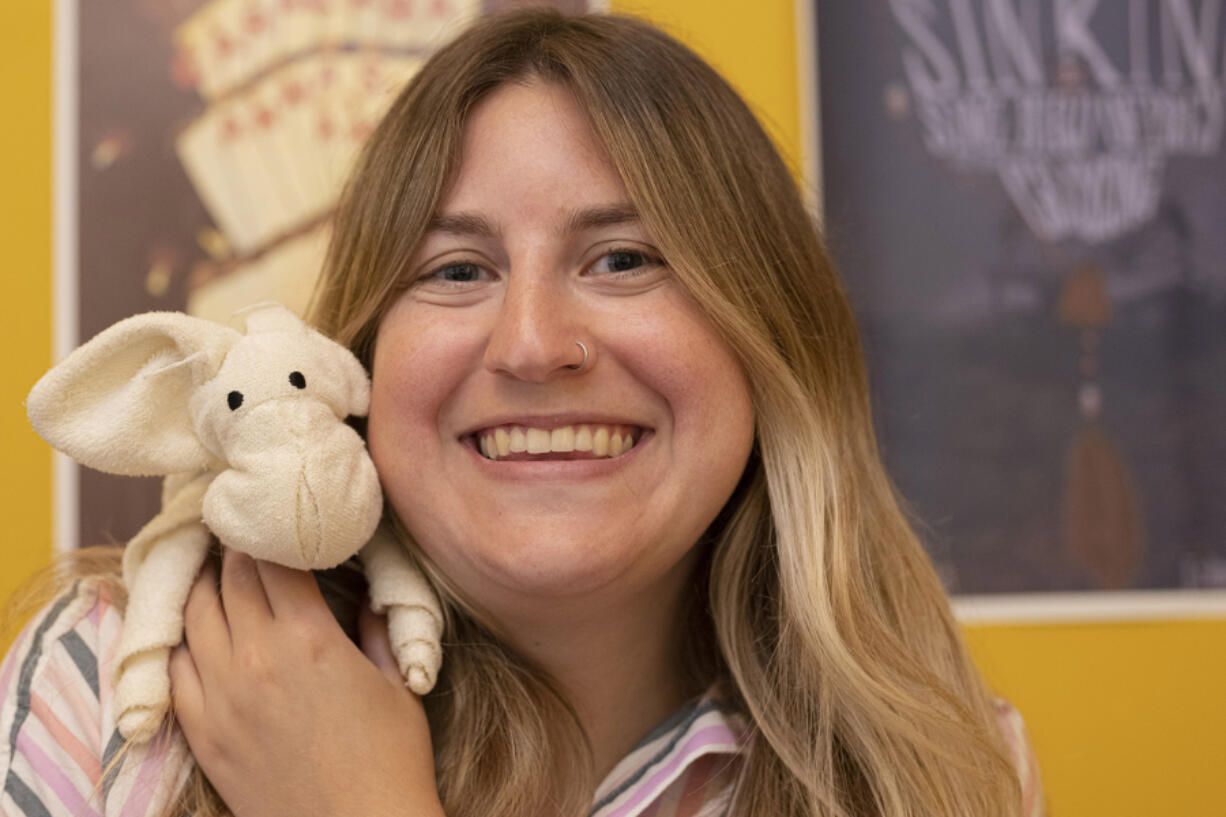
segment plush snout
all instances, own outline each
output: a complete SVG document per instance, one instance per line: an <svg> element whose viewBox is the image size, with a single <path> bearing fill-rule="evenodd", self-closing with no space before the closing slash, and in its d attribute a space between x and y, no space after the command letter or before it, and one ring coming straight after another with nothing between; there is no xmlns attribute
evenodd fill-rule
<svg viewBox="0 0 1226 817"><path fill-rule="evenodd" d="M214 478L204 499L203 514L205 522L223 543L254 556L298 569L322 569L334 566L356 553L368 541L381 517L382 496L375 468L359 435L316 400L279 397L249 408L225 430L221 441L231 467Z"/></svg>

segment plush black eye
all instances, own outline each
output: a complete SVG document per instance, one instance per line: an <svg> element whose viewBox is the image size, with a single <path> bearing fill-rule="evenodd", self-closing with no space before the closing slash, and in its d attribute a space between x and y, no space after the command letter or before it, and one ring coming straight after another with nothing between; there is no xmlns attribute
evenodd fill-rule
<svg viewBox="0 0 1226 817"><path fill-rule="evenodd" d="M298 371L292 371L289 376L289 382L295 387L299 389L304 389L306 386L306 381L304 375Z"/></svg>
<svg viewBox="0 0 1226 817"><path fill-rule="evenodd" d="M237 409L242 405L243 399L243 395L237 391L230 391L227 397L227 400L229 407L232 411Z"/></svg>

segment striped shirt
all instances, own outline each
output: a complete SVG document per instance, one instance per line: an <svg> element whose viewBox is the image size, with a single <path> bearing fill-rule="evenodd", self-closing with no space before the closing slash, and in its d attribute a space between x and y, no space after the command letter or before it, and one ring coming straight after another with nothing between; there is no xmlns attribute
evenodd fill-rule
<svg viewBox="0 0 1226 817"><path fill-rule="evenodd" d="M88 579L42 611L23 629L0 668L0 773L3 777L0 812L5 817L156 817L181 790L193 765L186 743L180 732L165 729L147 743L128 750L118 764L111 765L123 743L112 717L110 671L123 621L109 594L110 584L100 579Z"/></svg>
<svg viewBox="0 0 1226 817"><path fill-rule="evenodd" d="M25 627L0 667L0 815L8 817L154 817L161 814L182 789L194 765L184 737L175 727L167 727L148 743L134 747L112 766L122 742L112 717L110 671L122 624L122 616L111 600L107 581L87 578L39 614ZM590 817L717 817L724 814L748 730L742 716L724 709L712 696L689 703L646 736L607 776L598 788ZM1002 701L997 712L1013 752L1026 798L1025 817L1043 814L1037 771L1018 712Z"/></svg>

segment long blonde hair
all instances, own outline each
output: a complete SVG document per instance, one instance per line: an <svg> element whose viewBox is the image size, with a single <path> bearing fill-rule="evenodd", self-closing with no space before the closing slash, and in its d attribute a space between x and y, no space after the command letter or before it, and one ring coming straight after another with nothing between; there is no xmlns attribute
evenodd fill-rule
<svg viewBox="0 0 1226 817"><path fill-rule="evenodd" d="M537 78L569 88L602 139L645 223L677 276L739 357L751 384L757 420L755 453L736 493L710 533L710 559L694 627L694 673L710 684L723 682L732 703L747 714L755 730L735 792L733 814L826 815L1016 814L1020 809L1019 787L995 727L992 704L963 648L942 587L901 509L875 449L860 342L846 296L788 170L746 105L710 67L674 40L643 23L618 17L568 17L546 10L484 20L436 55L401 95L374 135L344 197L317 301L316 320L369 363L379 322L401 286L401 275L458 165L463 124L474 105L498 85ZM542 711L558 701L549 683L502 651L514 689L504 690L468 663L489 664L492 640L477 651L449 651L449 681L437 706L440 783L449 814L528 814L549 795L578 808L589 781L580 776L568 790L550 791L540 772L549 766ZM476 698L500 702L506 723L494 737L477 741ZM472 635L490 632L453 594L448 595Z"/></svg>
<svg viewBox="0 0 1226 817"><path fill-rule="evenodd" d="M849 302L790 174L745 103L707 64L668 36L633 19L533 10L482 20L436 54L404 90L369 141L342 198L313 311L315 322L370 364L378 324L403 285L402 273L457 170L463 127L473 106L501 84L539 79L568 88L602 139L642 218L678 278L739 358L751 386L757 424L755 447L740 485L702 542L705 550L691 605L691 674L747 717L753 731L732 794L731 815L812 816L1020 815L1021 794L982 682L966 654L942 588L882 468L873 433L862 353ZM586 814L594 784L588 747L578 720L552 681L512 652L403 535L426 568L447 606L446 667L427 703L444 808L451 817L535 817L548 804L560 814ZM216 803L202 797L180 808L207 813Z"/></svg>

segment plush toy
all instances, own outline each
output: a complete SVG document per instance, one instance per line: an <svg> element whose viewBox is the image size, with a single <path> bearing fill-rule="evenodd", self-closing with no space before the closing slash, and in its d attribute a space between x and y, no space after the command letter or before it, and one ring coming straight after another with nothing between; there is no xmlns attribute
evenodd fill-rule
<svg viewBox="0 0 1226 817"><path fill-rule="evenodd" d="M121 734L134 740L146 740L159 726L170 705L168 654L182 639L185 600L215 535L225 546L297 569L327 569L360 552L374 611L388 614L390 642L408 686L420 695L432 689L440 664L441 612L436 598L395 537L379 528L383 500L377 476L362 439L344 420L368 412L370 388L367 372L348 350L313 330L282 306L268 303L245 311L245 333L181 313L157 312L134 316L106 329L51 370L32 389L26 405L33 426L50 444L90 467L118 475L165 476L162 509L125 547L122 572L129 599L115 665L115 718Z"/></svg>

